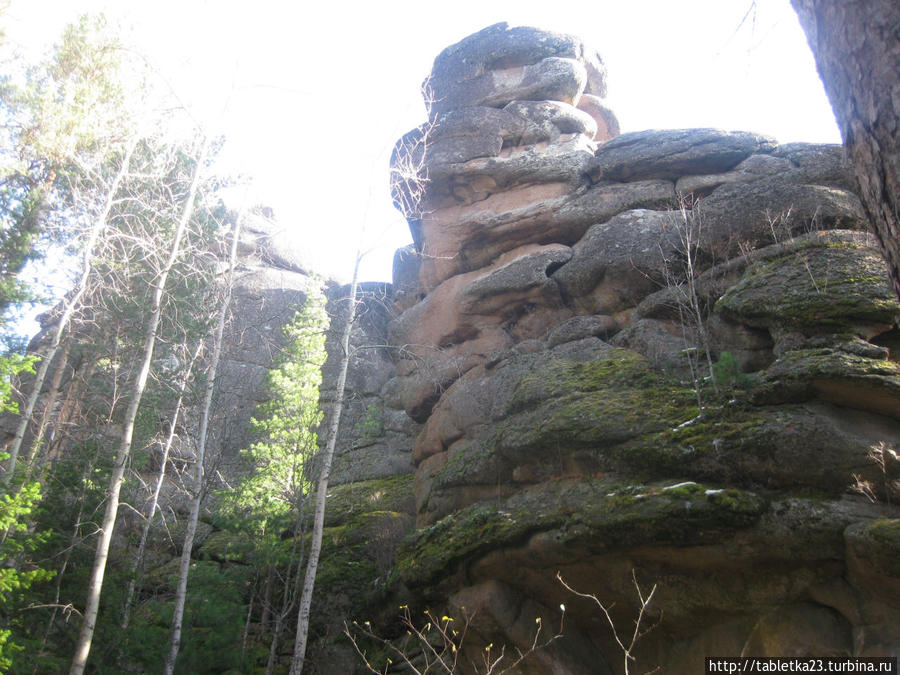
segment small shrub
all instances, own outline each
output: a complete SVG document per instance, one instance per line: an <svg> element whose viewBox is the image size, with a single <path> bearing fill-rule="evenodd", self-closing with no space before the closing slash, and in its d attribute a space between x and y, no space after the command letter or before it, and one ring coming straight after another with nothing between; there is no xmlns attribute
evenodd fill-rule
<svg viewBox="0 0 900 675"><path fill-rule="evenodd" d="M731 393L736 389L744 387L750 382L750 378L745 374L740 371L740 367L738 361L730 352L725 351L720 354L719 360L713 364L713 378L718 388Z"/></svg>

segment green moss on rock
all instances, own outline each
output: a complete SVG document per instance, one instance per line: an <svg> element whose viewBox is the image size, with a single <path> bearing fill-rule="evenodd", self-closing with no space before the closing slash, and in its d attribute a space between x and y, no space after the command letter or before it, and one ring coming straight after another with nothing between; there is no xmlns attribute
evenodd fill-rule
<svg viewBox="0 0 900 675"><path fill-rule="evenodd" d="M446 464L434 477L433 489L437 491L458 486L512 483L513 469L523 464L533 464L546 474L560 473L573 454L581 454L588 464L598 464L592 455L610 455L609 448L676 426L696 414L695 396L692 392L653 368L646 358L628 349L605 349L597 352L598 359L585 361L562 357L540 362L517 381L504 418L489 437L472 439L454 449Z"/></svg>
<svg viewBox="0 0 900 675"><path fill-rule="evenodd" d="M682 476L699 481L710 481L743 487L798 490L821 497L839 495L853 482L853 474L871 463L866 457L872 444L882 431L877 424L890 424L885 420L868 419L851 414L845 416L818 402L764 406L737 405L705 410L703 416L691 424L640 437L609 452L613 468L623 473L645 479L657 479L667 476Z"/></svg>
<svg viewBox="0 0 900 675"><path fill-rule="evenodd" d="M329 489L326 513L326 526L334 526L344 523L360 514L375 511L390 511L410 514L414 513L414 475L408 474L386 477L336 486Z"/></svg>
<svg viewBox="0 0 900 675"><path fill-rule="evenodd" d="M894 579L900 578L900 519L892 518L879 518L872 521L857 524L850 527L845 534L855 554L859 557L866 558L876 571Z"/></svg>
<svg viewBox="0 0 900 675"><path fill-rule="evenodd" d="M752 393L752 400L756 403L780 403L818 398L841 405L900 418L900 364L893 361L866 357L843 350L839 344L832 348L802 349L787 353L761 374L761 383Z"/></svg>
<svg viewBox="0 0 900 675"><path fill-rule="evenodd" d="M682 484L669 491L664 484L644 486L624 485L608 479L584 479L575 481L554 481L522 491L502 500L480 503L458 511L419 531L403 544L398 554L398 568L404 581L415 586L433 584L461 564L473 561L489 551L523 544L532 536L540 533L544 539L562 546L577 544L601 551L619 547L635 546L651 542L687 545L715 539L723 534L752 525L766 509L766 502L755 494L734 489L720 490Z"/></svg>
<svg viewBox="0 0 900 675"><path fill-rule="evenodd" d="M696 414L695 399L692 392L653 368L645 357L626 349L609 349L602 359L586 362L563 359L554 360L539 371L520 379L509 405L510 414L499 427L495 445L503 455L519 457L530 452L561 446L566 448L610 446L622 443L632 438L676 425Z"/></svg>
<svg viewBox="0 0 900 675"><path fill-rule="evenodd" d="M241 562L245 560L247 553L253 549L253 543L245 532L234 532L227 530L217 530L212 533L203 541L202 546L197 549L193 555L202 559L209 559L221 562Z"/></svg>
<svg viewBox="0 0 900 675"><path fill-rule="evenodd" d="M656 433L644 435L615 449L612 454L618 467L640 476L655 477L670 475L686 475L698 478L716 478L720 480L730 478L727 472L717 472L714 468L725 454L742 445L747 437L765 427L767 422L757 411L743 407L731 406L719 408L707 408L703 414L687 424L674 425Z"/></svg>
<svg viewBox="0 0 900 675"><path fill-rule="evenodd" d="M790 247L784 255L750 266L740 281L729 289L716 304L716 311L726 318L756 326L789 326L803 329L817 326L848 327L858 324L892 324L900 314L900 304L889 286L882 259L871 249L847 242L807 242L803 245Z"/></svg>
<svg viewBox="0 0 900 675"><path fill-rule="evenodd" d="M384 582L395 561L395 553L400 540L414 527L413 475L404 475L371 480L339 486L329 490L322 550L317 576L316 586L319 597L339 595L343 596L351 614L362 610L380 582Z"/></svg>

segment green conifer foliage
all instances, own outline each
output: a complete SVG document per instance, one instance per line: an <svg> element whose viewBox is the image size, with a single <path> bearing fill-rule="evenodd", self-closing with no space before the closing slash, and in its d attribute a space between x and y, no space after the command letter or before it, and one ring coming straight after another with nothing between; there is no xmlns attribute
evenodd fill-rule
<svg viewBox="0 0 900 675"><path fill-rule="evenodd" d="M52 577L53 573L36 565L31 554L45 538L43 534L32 531L28 527L32 511L41 499L41 485L32 481L21 485L12 485L7 493L0 495L0 560L4 564L0 568L0 649L0 672L9 672L13 662L13 656L24 648L12 640L14 630L22 627L16 611L22 604L22 594L35 583ZM16 403L10 400L10 379L19 373L32 369L33 360L15 355L8 358L0 358L0 411L16 412ZM5 458L6 453L0 453L0 462Z"/></svg>
<svg viewBox="0 0 900 675"><path fill-rule="evenodd" d="M274 670L281 636L300 596L304 559L304 515L312 484L310 473L312 461L318 451L317 429L322 419L319 403L319 390L322 379L321 370L326 358L325 338L330 321L325 310L326 301L320 285L310 284L304 305L284 330L286 343L276 368L269 372L268 383L271 399L258 408L252 423L259 440L242 453L250 466L249 474L232 490L224 495L221 513L227 527L238 532L244 543L240 556L253 567L259 588L252 594L257 598L263 634L253 650L260 658L268 650L267 673Z"/></svg>
<svg viewBox="0 0 900 675"><path fill-rule="evenodd" d="M325 360L325 333L328 327L328 317L325 311L325 298L320 288L311 288L302 308L284 330L287 343L280 360L280 365L269 373L268 382L271 399L259 407L252 423L254 432L262 438L243 453L253 468L251 473L229 497L229 501L252 522L260 535L271 529L270 522L282 528L292 515L299 512L301 504L311 487L308 466L318 449L316 430L323 417L318 405L322 366Z"/></svg>

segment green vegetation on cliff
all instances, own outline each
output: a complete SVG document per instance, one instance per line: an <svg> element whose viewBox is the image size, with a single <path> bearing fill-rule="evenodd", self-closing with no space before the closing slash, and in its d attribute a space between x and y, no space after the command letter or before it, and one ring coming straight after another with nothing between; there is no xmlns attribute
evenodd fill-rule
<svg viewBox="0 0 900 675"><path fill-rule="evenodd" d="M436 583L456 571L458 565L476 560L483 554L509 547L528 546L530 540L544 539L558 545L597 552L655 542L688 545L710 541L753 524L767 508L767 501L753 493L734 489L713 488L693 483L632 485L609 479L582 478L547 482L498 500L476 504L460 510L417 532L398 551L398 570L405 583L419 587Z"/></svg>

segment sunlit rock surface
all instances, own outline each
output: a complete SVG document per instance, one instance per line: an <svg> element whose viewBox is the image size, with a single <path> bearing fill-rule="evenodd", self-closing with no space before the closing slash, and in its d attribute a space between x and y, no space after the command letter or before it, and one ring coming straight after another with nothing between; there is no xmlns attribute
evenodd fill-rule
<svg viewBox="0 0 900 675"><path fill-rule="evenodd" d="M395 562L403 601L452 611L477 607L465 649L472 656L489 643L529 648L534 616L547 622L567 604L565 637L522 663L516 672L621 673L623 657L595 604L573 597L556 579L557 571L578 590L598 594L622 630L629 630L638 605L632 570L644 589L659 585L646 620L659 625L638 644L639 668L699 673L705 654L784 655L896 654L900 641L900 571L891 557L898 547L897 461L888 451L900 442L900 308L870 237L849 169L838 146L786 144L753 133L704 129L658 130L618 135L618 124L604 102L603 69L577 39L497 24L448 48L434 61L430 122L404 136L395 149L394 199L408 217L415 244L397 257L394 313L386 332L398 373L392 401L423 426L414 444L416 528L401 546Z"/></svg>

